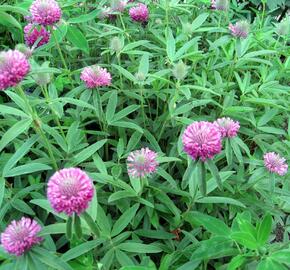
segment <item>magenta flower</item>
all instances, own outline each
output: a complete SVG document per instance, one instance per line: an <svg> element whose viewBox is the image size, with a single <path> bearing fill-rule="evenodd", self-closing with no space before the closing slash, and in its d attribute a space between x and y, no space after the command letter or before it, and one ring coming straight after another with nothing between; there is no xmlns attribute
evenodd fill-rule
<svg viewBox="0 0 290 270"><path fill-rule="evenodd" d="M146 176L149 176L150 174L155 172L158 166L158 163L156 159L158 154L148 148L142 148L142 149L134 151L130 153L127 159L127 164L128 174L133 178L142 178Z"/></svg>
<svg viewBox="0 0 290 270"><path fill-rule="evenodd" d="M53 209L58 213L63 212L70 216L74 213L79 215L87 209L90 201L92 200L94 192L94 187L92 181L85 172L80 169L76 168L65 168L54 173L49 180L48 184L47 195L49 201Z"/></svg>
<svg viewBox="0 0 290 270"><path fill-rule="evenodd" d="M288 169L288 165L286 164L286 160L278 154L274 152L269 152L264 155L264 164L268 171L272 173L277 173L277 174L282 176L286 174Z"/></svg>
<svg viewBox="0 0 290 270"><path fill-rule="evenodd" d="M80 77L85 83L88 88L94 88L102 86L109 86L111 83L111 75L107 70L106 68L101 68L100 66L94 65L95 66L86 67L82 72Z"/></svg>
<svg viewBox="0 0 290 270"><path fill-rule="evenodd" d="M212 9L219 10L227 11L229 7L229 1L227 0L211 0L211 5Z"/></svg>
<svg viewBox="0 0 290 270"><path fill-rule="evenodd" d="M13 220L10 224L1 235L1 243L4 249L9 253L17 256L21 256L25 252L29 250L33 246L40 243L42 240L42 238L36 235L41 231L41 227L36 221L29 218L22 217L19 221Z"/></svg>
<svg viewBox="0 0 290 270"><path fill-rule="evenodd" d="M233 137L237 136L240 126L238 121L235 121L228 117L222 117L224 118L220 118L215 121L214 124L220 130L222 138L223 137Z"/></svg>
<svg viewBox="0 0 290 270"><path fill-rule="evenodd" d="M249 23L246 21L238 21L235 25L231 24L229 26L229 30L230 30L232 35L236 37L246 38L247 37L249 33L250 27Z"/></svg>
<svg viewBox="0 0 290 270"><path fill-rule="evenodd" d="M49 43L48 42L50 38L50 33L46 30L44 26L38 26L30 23L24 27L24 35L26 43L26 45L32 47L39 38L39 41L36 47L39 47L47 43Z"/></svg>
<svg viewBox="0 0 290 270"><path fill-rule="evenodd" d="M55 0L35 0L32 4L30 8L30 11L32 15L31 21L36 24L47 25L52 25L56 23L61 19L62 13L62 12L58 4Z"/></svg>
<svg viewBox="0 0 290 270"><path fill-rule="evenodd" d="M4 90L8 88L9 87L15 86L24 79L24 78L28 73L30 69L30 65L25 55L19 51L17 50L8 50L10 51L2 52L0 54L0 90Z"/></svg>
<svg viewBox="0 0 290 270"><path fill-rule="evenodd" d="M111 5L112 11L119 12L123 12L127 4L127 1L125 0L116 0L114 1L113 1Z"/></svg>
<svg viewBox="0 0 290 270"><path fill-rule="evenodd" d="M209 158L210 160L215 155L220 152L222 147L221 134L219 130L213 123L202 121L198 122L194 122L186 128L183 134L182 139L183 144L185 152L193 158L191 159L196 159L200 158L203 162L204 161Z"/></svg>
<svg viewBox="0 0 290 270"><path fill-rule="evenodd" d="M139 22L147 22L149 17L149 13L148 9L146 5L142 3L139 3L138 5L129 9L129 14L132 20Z"/></svg>

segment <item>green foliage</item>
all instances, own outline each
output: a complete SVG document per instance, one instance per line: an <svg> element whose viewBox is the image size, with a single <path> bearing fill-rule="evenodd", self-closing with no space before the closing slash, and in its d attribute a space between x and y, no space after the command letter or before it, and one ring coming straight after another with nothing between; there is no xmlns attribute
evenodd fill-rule
<svg viewBox="0 0 290 270"><path fill-rule="evenodd" d="M35 48L30 59L31 71L19 86L0 92L0 227L2 232L12 220L18 220L24 215L35 219L43 227L39 235L44 239L21 257L10 256L0 247L0 270L72 270L108 270L113 269L130 270L259 269L284 270L290 267L289 225L290 199L289 174L274 177L264 168L263 155L267 152L277 152L289 160L290 155L289 84L290 65L289 36L278 36L275 30L276 18L282 19L289 1L280 0L258 1L232 1L227 12L210 9L210 1L180 0L141 1L147 4L150 11L148 24L136 23L129 18L128 9L136 3L129 3L124 12L117 12L110 18L100 20L101 6L110 5L110 1L72 1L59 1L63 14L62 20L55 26L48 44ZM53 211L46 197L47 181L56 170L70 167L79 167L88 173L95 186L95 196L86 212L71 217ZM213 121L221 117L230 117L241 123L238 137L223 139L223 151L207 162L193 161L183 151L182 134L186 126L195 121ZM9 1L0 6L0 29L1 51L24 42L23 29L31 1ZM158 170L145 179L134 179L128 176L126 160L129 153L146 146L158 153ZM105 67L112 75L111 86L88 89L80 79L80 74L84 67L96 64ZM248 38L242 39L231 36L227 26L241 19L246 19L252 24ZM111 42L114 38L120 41L118 50L112 49ZM49 78L42 86L36 78ZM182 68L181 76L175 76L178 65Z"/></svg>

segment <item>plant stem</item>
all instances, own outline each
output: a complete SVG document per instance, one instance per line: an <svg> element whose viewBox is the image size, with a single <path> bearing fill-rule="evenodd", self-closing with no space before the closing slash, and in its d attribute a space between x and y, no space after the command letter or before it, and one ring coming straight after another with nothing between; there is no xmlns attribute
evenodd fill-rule
<svg viewBox="0 0 290 270"><path fill-rule="evenodd" d="M62 52L60 46L56 37L55 34L54 30L51 28L51 31L55 41L56 45L57 48L62 61L63 65L64 66L67 71L68 69L68 68Z"/></svg>
<svg viewBox="0 0 290 270"><path fill-rule="evenodd" d="M18 94L21 96L27 106L32 118L33 122L33 127L36 133L38 133L43 140L47 148L48 153L50 157L52 164L55 170L58 170L58 167L52 151L51 145L45 135L39 123L39 119L37 114L33 109L29 103L29 102L21 86L18 86L17 89Z"/></svg>
<svg viewBox="0 0 290 270"><path fill-rule="evenodd" d="M50 107L51 110L54 116L54 119L60 131L63 138L65 139L65 135L62 127L59 120L57 115L54 109ZM47 91L47 87L46 86L44 87L41 86L41 89L43 94L45 98L47 103L51 102L50 101L49 95Z"/></svg>

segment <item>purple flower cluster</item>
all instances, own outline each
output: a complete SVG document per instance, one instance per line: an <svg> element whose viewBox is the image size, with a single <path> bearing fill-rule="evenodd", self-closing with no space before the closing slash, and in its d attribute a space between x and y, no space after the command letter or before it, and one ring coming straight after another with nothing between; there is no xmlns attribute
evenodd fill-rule
<svg viewBox="0 0 290 270"><path fill-rule="evenodd" d="M13 220L10 224L1 235L1 243L4 249L9 253L18 256L20 256L30 249L33 246L41 242L42 238L36 235L41 231L41 227L36 221L29 218L22 217L19 221Z"/></svg>
<svg viewBox="0 0 290 270"><path fill-rule="evenodd" d="M10 87L16 86L20 82L21 82L28 73L30 69L30 65L25 55L17 50L8 50L10 51L2 52L0 54L0 90L4 90Z"/></svg>

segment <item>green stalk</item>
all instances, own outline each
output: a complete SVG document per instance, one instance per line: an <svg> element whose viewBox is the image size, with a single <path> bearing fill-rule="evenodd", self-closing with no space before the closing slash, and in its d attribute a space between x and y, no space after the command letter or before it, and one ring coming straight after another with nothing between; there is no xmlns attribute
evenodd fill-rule
<svg viewBox="0 0 290 270"><path fill-rule="evenodd" d="M206 176L206 172L205 165L203 161L198 161L198 165L197 163L198 168L199 184L200 191L202 196L205 197L207 193L207 189Z"/></svg>
<svg viewBox="0 0 290 270"><path fill-rule="evenodd" d="M69 241L72 237L72 217L70 217L72 216L68 217L66 224L66 236Z"/></svg>
<svg viewBox="0 0 290 270"><path fill-rule="evenodd" d="M63 65L64 66L67 71L68 69L68 68L62 52L59 44L57 39L55 35L55 33L52 27L51 26L51 31L54 39L55 41L56 46L62 61Z"/></svg>
<svg viewBox="0 0 290 270"><path fill-rule="evenodd" d="M80 217L76 214L74 214L74 227L77 238L80 238L78 239L82 238L82 233L81 222Z"/></svg>
<svg viewBox="0 0 290 270"><path fill-rule="evenodd" d="M60 131L63 138L65 139L65 135L62 127L59 120L57 115L54 109L52 108L50 108L53 114L54 118L55 121ZM47 87L46 86L44 87L41 86L41 89L43 94L45 98L47 103L51 102L50 101L49 95L47 91Z"/></svg>
<svg viewBox="0 0 290 270"><path fill-rule="evenodd" d="M49 155L52 162L52 164L54 168L54 170L58 170L58 167L55 159L53 153L52 148L50 143L46 137L40 125L39 124L39 119L37 114L30 105L25 93L24 92L21 86L18 86L16 89L19 95L21 96L25 103L33 120L33 127L36 133L38 133L43 140L47 148L48 152Z"/></svg>

